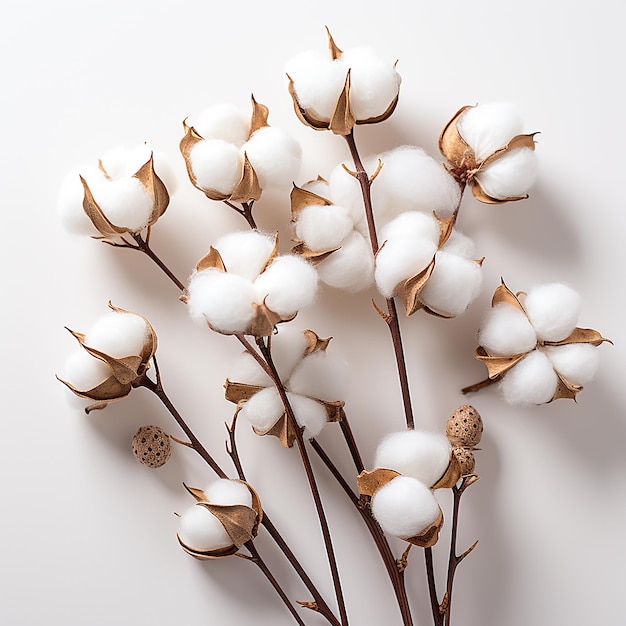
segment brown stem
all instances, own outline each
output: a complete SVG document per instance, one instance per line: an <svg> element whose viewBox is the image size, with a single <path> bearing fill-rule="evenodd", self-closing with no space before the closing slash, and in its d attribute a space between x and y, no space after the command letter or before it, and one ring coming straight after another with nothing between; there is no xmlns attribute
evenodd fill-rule
<svg viewBox="0 0 626 626"><path fill-rule="evenodd" d="M158 266L178 288L179 290L184 291L185 288L183 284L154 252L149 245L147 240L143 239L140 233L133 233L131 236L137 245L137 249L147 255L151 260L155 262ZM132 248L132 246L127 246Z"/></svg>
<svg viewBox="0 0 626 626"><path fill-rule="evenodd" d="M344 412L339 423L345 440L352 457L357 473L361 473L365 469L357 444L347 418Z"/></svg>
<svg viewBox="0 0 626 626"><path fill-rule="evenodd" d="M424 550L430 601L434 626L443 626L443 615L442 615L436 589L433 560L432 547L428 547Z"/></svg>
<svg viewBox="0 0 626 626"><path fill-rule="evenodd" d="M252 208L255 201L243 202L242 207L241 209L231 202L227 200L223 200L225 204L245 218L247 222L251 229L258 229L252 213Z"/></svg>

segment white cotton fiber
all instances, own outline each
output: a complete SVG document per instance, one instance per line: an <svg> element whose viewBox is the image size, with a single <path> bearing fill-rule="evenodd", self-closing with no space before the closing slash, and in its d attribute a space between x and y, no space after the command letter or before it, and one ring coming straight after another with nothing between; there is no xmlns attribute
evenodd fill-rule
<svg viewBox="0 0 626 626"><path fill-rule="evenodd" d="M565 378L570 383L581 386L592 380L596 373L599 365L599 350L593 344L573 343L560 346L549 346L544 348L545 353L555 370Z"/></svg>
<svg viewBox="0 0 626 626"><path fill-rule="evenodd" d="M317 178L319 179L312 180L302 185L302 189L303 189L328 200L330 199L330 188L328 183L325 179Z"/></svg>
<svg viewBox="0 0 626 626"><path fill-rule="evenodd" d="M339 358L320 350L305 357L296 367L289 379L289 389L296 393L325 401L336 401L345 400L348 384L348 366L346 362Z"/></svg>
<svg viewBox="0 0 626 626"><path fill-rule="evenodd" d="M389 434L381 440L377 448L374 461L375 467L390 469L402 474L419 480L429 487L433 486L444 474L449 464L450 458L450 444L445 435L433 432L416 430L407 430Z"/></svg>
<svg viewBox="0 0 626 626"><path fill-rule="evenodd" d="M440 512L439 506L433 494L423 482L407 476L397 476L376 492L372 500L372 514L385 533L402 538L409 538L420 534L438 519Z"/></svg>
<svg viewBox="0 0 626 626"><path fill-rule="evenodd" d="M77 389L81 391L88 391L94 388L111 376L112 372L111 368L104 362L92 356L83 349L81 349L72 353L68 358L64 366L63 371L59 378L69 383Z"/></svg>
<svg viewBox="0 0 626 626"><path fill-rule="evenodd" d="M144 318L138 315L114 311L110 311L98 319L85 337L85 345L105 353L115 358L119 358L141 354L143 347L149 336L149 329Z"/></svg>
<svg viewBox="0 0 626 626"><path fill-rule="evenodd" d="M458 185L441 164L426 154L422 149L411 146L402 146L381 155L383 166L372 186L374 205L377 211L385 208L379 205L386 205L390 218L406 211L422 211L430 214L434 211L441 218L451 216L460 199L460 190Z"/></svg>
<svg viewBox="0 0 626 626"><path fill-rule="evenodd" d="M392 62L383 61L372 49L365 47L359 47L345 51L339 60L345 68L350 70L350 91L349 96L351 112L357 120L365 120L383 115L398 95L401 79Z"/></svg>
<svg viewBox="0 0 626 626"><path fill-rule="evenodd" d="M524 307L539 339L543 341L560 341L569 336L576 326L579 317L581 301L578 293L571 288L561 283L552 283L535 286L529 293L524 301Z"/></svg>
<svg viewBox="0 0 626 626"><path fill-rule="evenodd" d="M274 386L263 389L256 393L247 401L243 404L239 415L248 420L255 428L261 432L265 432L270 429L274 425L284 412L284 406Z"/></svg>
<svg viewBox="0 0 626 626"><path fill-rule="evenodd" d="M506 372L499 385L505 400L508 404L524 406L549 402L552 398L556 389L558 380L552 365L546 355L535 349L513 367Z"/></svg>
<svg viewBox="0 0 626 626"><path fill-rule="evenodd" d="M209 107L202 111L197 117L192 120L192 125L195 131L204 139L219 139L236 146L241 147L248 138L250 127L250 120L240 112L237 108L230 104L217 104Z"/></svg>
<svg viewBox="0 0 626 626"><path fill-rule="evenodd" d="M97 168L87 165L76 167L63 179L57 199L57 210L64 227L72 234L92 236L97 235L97 231L84 211L83 204L85 192L80 176L84 178L89 185L91 180L101 184L105 182L104 174Z"/></svg>
<svg viewBox="0 0 626 626"><path fill-rule="evenodd" d="M303 438L310 439L315 437L320 433L327 421L327 413L324 405L312 399L293 393L287 393L287 397L292 408L297 422L300 426L304 426Z"/></svg>
<svg viewBox="0 0 626 626"><path fill-rule="evenodd" d="M511 150L488 165L476 175L476 179L487 194L497 199L525 197L535 181L537 172L537 159L535 151L525 147Z"/></svg>
<svg viewBox="0 0 626 626"><path fill-rule="evenodd" d="M231 505L240 504L251 507L252 501L252 497L251 493L245 484L235 480L225 479L219 479L212 482L205 488L204 492L207 498L211 503L225 505Z"/></svg>
<svg viewBox="0 0 626 626"><path fill-rule="evenodd" d="M267 263L275 247L275 237L258 231L248 230L246 231L236 231L225 234L216 240L213 245L219 252L227 272L236 274L249 280L254 281Z"/></svg>
<svg viewBox="0 0 626 626"><path fill-rule="evenodd" d="M307 247L314 251L324 251L339 247L342 241L353 230L353 223L349 215L348 210L340 206L335 205L327 206L313 205L306 207L298 213L295 229L297 239L304 242Z"/></svg>
<svg viewBox="0 0 626 626"><path fill-rule="evenodd" d="M286 72L293 82L299 105L319 121L329 122L346 79L346 69L341 63L331 60L328 55L318 51L309 51L300 54L291 59L286 66Z"/></svg>
<svg viewBox="0 0 626 626"><path fill-rule="evenodd" d="M265 301L266 305L273 311L285 319L292 316L301 309L311 305L316 298L318 286L318 276L312 265L303 259L294 255L277 256L267 269L256 280L254 284L257 295L257 302Z"/></svg>
<svg viewBox="0 0 626 626"><path fill-rule="evenodd" d="M198 186L205 191L214 191L224 195L230 195L241 179L243 171L243 159L237 147L220 139L211 139L202 141L194 145L190 152L189 161Z"/></svg>
<svg viewBox="0 0 626 626"><path fill-rule="evenodd" d="M453 229L448 239L442 248L443 251L469 260L476 260L475 246L473 240L455 229Z"/></svg>
<svg viewBox="0 0 626 626"><path fill-rule="evenodd" d="M365 215L363 205L363 201L360 186L356 178L346 171L342 164L338 164L331 172L329 179L329 187L331 199L335 204L343 206L347 208L354 224L356 224L363 219ZM365 168L371 175L375 169L375 164L373 170Z"/></svg>
<svg viewBox="0 0 626 626"><path fill-rule="evenodd" d="M417 275L426 268L433 259L437 250L437 245L431 241L424 239L414 239L407 237L402 237L386 241L377 254L375 268L375 279L377 288L386 299L393 296L397 286L403 281Z"/></svg>
<svg viewBox="0 0 626 626"><path fill-rule="evenodd" d="M327 285L352 292L356 292L369 287L373 283L374 265L374 259L369 242L360 233L353 231L342 243L342 247L321 262L316 267L320 280Z"/></svg>
<svg viewBox="0 0 626 626"><path fill-rule="evenodd" d="M440 250L436 255L434 270L420 294L420 299L431 309L436 312L449 317L454 317L463 313L480 292L482 281L482 273L480 265L473 261Z"/></svg>
<svg viewBox="0 0 626 626"><path fill-rule="evenodd" d="M387 240L391 240L399 238L424 239L430 241L434 244L438 244L440 236L441 229L439 224L433 215L416 211L409 211L401 214L397 217L386 224L380 231L379 239L381 243Z"/></svg>
<svg viewBox="0 0 626 626"><path fill-rule="evenodd" d="M272 336L271 349L273 361L280 378L284 383L288 380L294 369L303 357L307 348L307 343L306 338L303 332L294 328L290 325L278 325L276 334Z"/></svg>
<svg viewBox="0 0 626 626"><path fill-rule="evenodd" d="M238 356L230 366L227 377L229 381L258 386L267 386L271 384L271 380L251 354L244 352Z"/></svg>
<svg viewBox="0 0 626 626"><path fill-rule="evenodd" d="M480 104L465 111L458 122L457 127L462 138L472 147L479 162L497 150L506 146L513 137L522 133L523 123L520 113L514 105L509 103L489 103L487 104Z"/></svg>
<svg viewBox="0 0 626 626"><path fill-rule="evenodd" d="M257 175L261 188L290 186L296 178L300 168L302 152L299 143L282 129L268 126L258 129L242 147Z"/></svg>
<svg viewBox="0 0 626 626"><path fill-rule="evenodd" d="M478 343L494 356L508 356L525 353L531 350L536 346L537 338L533 327L524 313L508 303L500 303L490 310L478 334Z"/></svg>
<svg viewBox="0 0 626 626"><path fill-rule="evenodd" d="M207 321L216 329L225 333L242 333L246 331L254 315L253 304L256 294L253 284L249 281L235 274L225 273L215 269L208 269L192 275L188 288L188 304L189 312L192 318L199 321Z"/></svg>
<svg viewBox="0 0 626 626"><path fill-rule="evenodd" d="M208 510L200 504L196 504L185 511L180 517L178 535L183 544L198 551L206 551L215 550L233 545L232 541L221 522Z"/></svg>

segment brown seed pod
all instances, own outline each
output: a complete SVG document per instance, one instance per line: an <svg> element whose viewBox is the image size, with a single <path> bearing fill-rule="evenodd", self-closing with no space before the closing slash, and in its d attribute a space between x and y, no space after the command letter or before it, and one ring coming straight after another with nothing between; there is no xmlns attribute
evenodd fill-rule
<svg viewBox="0 0 626 626"><path fill-rule="evenodd" d="M479 413L471 405L464 405L457 408L449 418L446 424L446 435L453 447L466 447L471 448L478 444L481 438L483 430L483 423Z"/></svg>
<svg viewBox="0 0 626 626"><path fill-rule="evenodd" d="M453 449L453 453L459 463L461 470L461 475L463 476L474 473L475 465L475 459L471 448L463 447L457 447Z"/></svg>
<svg viewBox="0 0 626 626"><path fill-rule="evenodd" d="M171 455L171 445L169 435L159 427L154 425L149 425L140 427L134 436L132 442L132 449L135 456L140 463L151 468L158 468L165 464L169 459Z"/></svg>

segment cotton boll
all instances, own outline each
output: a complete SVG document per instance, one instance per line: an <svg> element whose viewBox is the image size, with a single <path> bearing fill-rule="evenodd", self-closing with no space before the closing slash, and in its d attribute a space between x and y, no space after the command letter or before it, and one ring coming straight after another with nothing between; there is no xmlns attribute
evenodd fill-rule
<svg viewBox="0 0 626 626"><path fill-rule="evenodd" d="M477 174L476 179L483 190L489 195L497 199L516 198L525 196L535 182L537 170L537 160L535 151L527 147L523 147L514 149L495 160Z"/></svg>
<svg viewBox="0 0 626 626"><path fill-rule="evenodd" d="M112 370L106 363L92 356L83 349L74 352L69 356L64 366L63 371L59 378L70 383L72 386L81 391L88 391L96 387L112 375Z"/></svg>
<svg viewBox="0 0 626 626"><path fill-rule="evenodd" d="M321 431L327 421L327 413L324 405L312 399L293 393L287 393L288 400L294 412L296 421L299 425L304 427L303 438L308 439L316 437Z"/></svg>
<svg viewBox="0 0 626 626"><path fill-rule="evenodd" d="M147 143L142 143L130 149L120 148L106 154L101 160L103 166L111 178L131 177L135 174L152 158L155 172L165 185L169 193L174 193L177 183L175 175L168 158L164 153L154 149Z"/></svg>
<svg viewBox="0 0 626 626"><path fill-rule="evenodd" d="M206 191L214 191L224 195L230 195L242 177L243 169L243 160L238 148L234 145L219 139L212 139L198 142L190 151L189 161L198 187Z"/></svg>
<svg viewBox="0 0 626 626"><path fill-rule="evenodd" d="M97 235L97 231L83 209L83 203L85 192L83 185L80 179L81 175L87 181L88 185L90 180L100 181L101 184L105 182L104 174L98 168L87 165L83 165L73 169L63 180L60 188L56 206L60 218L65 228L72 234L92 236Z"/></svg>
<svg viewBox="0 0 626 626"><path fill-rule="evenodd" d="M576 326L579 316L581 303L579 294L571 288L561 283L553 283L535 286L528 294L524 302L524 307L539 339L543 341L560 341L569 336Z"/></svg>
<svg viewBox="0 0 626 626"><path fill-rule="evenodd" d="M296 393L329 402L344 400L348 384L348 366L346 362L323 351L317 351L305 357L295 369L289 379L289 389Z"/></svg>
<svg viewBox="0 0 626 626"><path fill-rule="evenodd" d="M409 538L420 534L438 519L440 512L439 506L433 494L425 484L416 479L406 476L397 476L376 492L372 500L372 514L385 533L402 538Z"/></svg>
<svg viewBox="0 0 626 626"><path fill-rule="evenodd" d="M507 356L526 353L535 348L537 341L535 331L525 314L510 304L500 303L490 310L478 334L478 343L494 356Z"/></svg>
<svg viewBox="0 0 626 626"><path fill-rule="evenodd" d="M278 393L274 387L267 387L257 392L247 401L243 404L239 414L250 422L255 429L262 433L271 429L284 412L284 407Z"/></svg>
<svg viewBox="0 0 626 626"><path fill-rule="evenodd" d="M330 195L333 203L343 206L347 208L354 223L359 222L364 216L363 200L359 183L352 175L347 172L340 163L332 171L329 177L329 185ZM375 165L373 170L368 170L366 165L366 170L371 174L375 169Z"/></svg>
<svg viewBox="0 0 626 626"><path fill-rule="evenodd" d="M442 248L442 251L467 259L473 260L476 258L474 241L454 228L451 233L448 239Z"/></svg>
<svg viewBox="0 0 626 626"><path fill-rule="evenodd" d="M353 231L342 243L341 248L333 253L316 266L319 277L322 282L332 287L346 290L350 292L357 292L372 285L374 270L374 259L369 242L360 233Z"/></svg>
<svg viewBox="0 0 626 626"><path fill-rule="evenodd" d="M575 385L581 386L592 380L596 373L599 365L599 352L596 346L591 344L577 343L573 343L560 346L547 346L543 349L555 370L560 374L569 382Z"/></svg>
<svg viewBox="0 0 626 626"><path fill-rule="evenodd" d="M312 304L316 297L318 286L318 276L312 265L301 258L294 255L286 255L275 258L267 269L254 282L258 302L265 301L268 308L278 314L284 319L289 318L300 310Z"/></svg>
<svg viewBox="0 0 626 626"><path fill-rule="evenodd" d="M107 219L114 225L127 229L132 232L138 232L145 228L151 216L154 204L153 199L141 182L137 178L129 177L110 181L102 180L89 184L90 189L98 205Z"/></svg>
<svg viewBox="0 0 626 626"><path fill-rule="evenodd" d="M207 321L217 330L224 333L242 333L246 331L254 316L253 304L256 294L253 284L249 281L235 274L226 273L216 269L208 269L192 275L188 289L188 304L189 312L192 318L199 321Z"/></svg>
<svg viewBox="0 0 626 626"><path fill-rule="evenodd" d="M534 350L508 371L502 379L499 386L505 400L508 404L524 406L535 404L542 404L550 401L554 395L558 381L557 376L549 360L544 353Z"/></svg>
<svg viewBox="0 0 626 626"><path fill-rule="evenodd" d="M302 190L303 189L319 196L326 199L330 199L330 188L328 182L325 180L319 178L308 182L302 185Z"/></svg>
<svg viewBox="0 0 626 626"><path fill-rule="evenodd" d="M291 375L294 369L304 356L308 346L306 338L303 332L294 328L290 325L278 325L277 332L272 338L271 347L273 361L281 381L286 382Z"/></svg>
<svg viewBox="0 0 626 626"><path fill-rule="evenodd" d="M449 464L450 458L450 444L445 435L433 432L414 430L408 430L388 434L380 443L376 451L374 463L375 467L390 469L423 482L426 486L431 487L443 476Z"/></svg>
<svg viewBox="0 0 626 626"><path fill-rule="evenodd" d="M353 223L347 209L336 205L326 206L312 205L304 208L298 214L296 224L296 236L298 240L303 241L308 248L314 251L323 251L339 247L342 241L353 230Z"/></svg>
<svg viewBox="0 0 626 626"><path fill-rule="evenodd" d="M183 544L197 551L206 551L215 550L233 545L232 541L221 522L207 509L203 505L196 504L188 509L180 516L179 523L180 525L178 535Z"/></svg>
<svg viewBox="0 0 626 626"><path fill-rule="evenodd" d="M250 120L245 116L235 107L229 104L219 104L208 107L203 111L194 119L192 124L195 131L204 139L219 139L236 146L240 147L247 141L250 128Z"/></svg>
<svg viewBox="0 0 626 626"><path fill-rule="evenodd" d="M205 495L210 503L224 505L235 505L240 504L246 506L251 507L252 503L252 496L250 491L246 485L236 480L224 479L219 479L209 484L204 491Z"/></svg>
<svg viewBox="0 0 626 626"><path fill-rule="evenodd" d="M356 120L365 120L383 115L398 95L401 79L393 64L383 61L368 47L359 47L345 51L340 59L345 68L350 69L350 109Z"/></svg>
<svg viewBox="0 0 626 626"><path fill-rule="evenodd" d="M423 239L431 241L436 245L439 241L441 229L439 224L433 215L416 211L412 211L403 213L389 222L381 229L379 238L381 242L400 238Z"/></svg>
<svg viewBox="0 0 626 626"><path fill-rule="evenodd" d="M261 386L263 387L272 384L271 380L251 354L244 352L231 364L227 378L231 381L250 385Z"/></svg>
<svg viewBox="0 0 626 626"><path fill-rule="evenodd" d="M437 245L431 241L423 239L415 239L404 237L386 241L377 254L375 268L375 279L377 288L384 297L388 298L392 297L397 287L401 282L418 274L426 268L433 259L437 250Z"/></svg>
<svg viewBox="0 0 626 626"><path fill-rule="evenodd" d="M100 351L115 358L120 358L140 354L149 336L149 329L145 320L140 316L121 312L111 311L99 318L85 337L85 345Z"/></svg>
<svg viewBox="0 0 626 626"><path fill-rule="evenodd" d="M266 264L275 247L275 238L268 234L257 231L236 231L225 234L214 242L213 247L218 250L228 273L236 274L249 280L254 281Z"/></svg>
<svg viewBox="0 0 626 626"><path fill-rule="evenodd" d="M293 82L299 105L319 121L329 122L346 79L346 68L340 63L329 59L327 55L317 51L308 51L294 57L287 63L286 72Z"/></svg>
<svg viewBox="0 0 626 626"><path fill-rule="evenodd" d="M298 142L281 129L267 126L256 131L242 148L249 160L257 175L261 188L265 189L271 186L279 187L292 184L296 177L300 168L302 151Z"/></svg>
<svg viewBox="0 0 626 626"><path fill-rule="evenodd" d="M515 106L509 103L490 103L486 104L480 104L465 111L456 125L461 136L474 150L477 160L480 161L499 149L507 145L510 140L515 136L522 133L523 123L521 116Z"/></svg>
<svg viewBox="0 0 626 626"><path fill-rule="evenodd" d="M420 298L424 304L437 313L450 317L454 317L463 313L479 293L482 281L482 273L479 264L474 262L440 250L435 257L435 266L433 272L420 293Z"/></svg>

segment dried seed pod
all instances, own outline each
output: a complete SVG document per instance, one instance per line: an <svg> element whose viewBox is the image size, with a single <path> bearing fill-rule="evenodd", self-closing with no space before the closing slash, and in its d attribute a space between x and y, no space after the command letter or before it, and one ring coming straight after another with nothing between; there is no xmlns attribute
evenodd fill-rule
<svg viewBox="0 0 626 626"><path fill-rule="evenodd" d="M446 424L446 435L451 444L456 447L464 447L471 448L478 444L481 438L483 430L483 423L480 415L475 408L469 405L464 405L457 408L449 418Z"/></svg>
<svg viewBox="0 0 626 626"><path fill-rule="evenodd" d="M453 454L456 458L461 469L461 475L464 476L474 473L475 465L475 459L471 448L463 447L455 447L453 450Z"/></svg>
<svg viewBox="0 0 626 626"><path fill-rule="evenodd" d="M150 425L139 428L132 441L132 449L135 456L140 463L151 468L155 468L160 467L168 461L171 455L171 445L169 435L158 426Z"/></svg>

